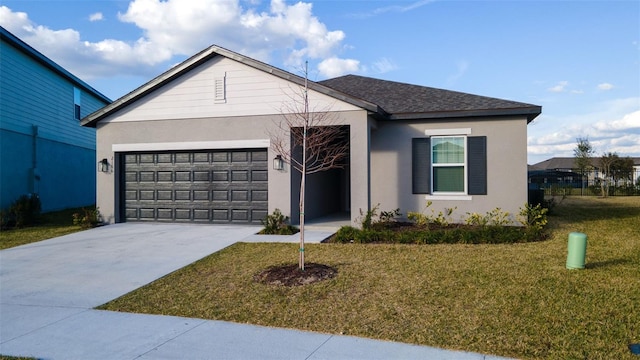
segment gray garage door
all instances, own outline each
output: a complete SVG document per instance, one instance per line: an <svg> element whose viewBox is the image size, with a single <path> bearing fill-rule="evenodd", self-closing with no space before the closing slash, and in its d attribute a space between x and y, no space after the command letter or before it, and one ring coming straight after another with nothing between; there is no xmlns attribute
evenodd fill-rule
<svg viewBox="0 0 640 360"><path fill-rule="evenodd" d="M221 223L258 223L267 215L267 175L268 165L266 149L253 149L249 150L210 150L186 152L136 153L124 154L122 158L124 169L123 183L124 187L124 213L126 221L155 221Z"/></svg>

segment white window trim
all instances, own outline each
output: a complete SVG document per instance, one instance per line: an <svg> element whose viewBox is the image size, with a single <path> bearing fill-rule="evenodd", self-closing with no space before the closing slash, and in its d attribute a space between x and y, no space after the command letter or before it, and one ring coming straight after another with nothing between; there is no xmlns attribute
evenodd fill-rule
<svg viewBox="0 0 640 360"><path fill-rule="evenodd" d="M268 148L270 147L270 139L256 139L254 140L240 140L218 141L175 142L151 143L116 144L112 144L112 151L115 152L142 151L158 151L181 150L221 149Z"/></svg>
<svg viewBox="0 0 640 360"><path fill-rule="evenodd" d="M442 165L434 166L433 155L433 141L430 146L431 168L431 184L432 194L428 195L434 200L455 200L461 200L460 197L470 197L468 194L468 177L467 148L467 136L463 134L457 134L455 135L432 135L430 139L436 138L459 137L463 137L464 151L463 158L464 162L462 163L463 169L463 174L464 190L461 192L441 192L435 191L434 182L435 178L433 170L435 167L439 167L460 166L460 163ZM437 199L434 197L441 197L444 199ZM457 129L460 130L467 130L465 129Z"/></svg>
<svg viewBox="0 0 640 360"><path fill-rule="evenodd" d="M427 200L438 200L457 201L470 201L473 199L472 196L468 195L464 194L466 195L426 195L425 198Z"/></svg>
<svg viewBox="0 0 640 360"><path fill-rule="evenodd" d="M429 129L425 130L425 135L430 137L435 136L446 136L467 135L471 135L471 128L457 128L453 129Z"/></svg>

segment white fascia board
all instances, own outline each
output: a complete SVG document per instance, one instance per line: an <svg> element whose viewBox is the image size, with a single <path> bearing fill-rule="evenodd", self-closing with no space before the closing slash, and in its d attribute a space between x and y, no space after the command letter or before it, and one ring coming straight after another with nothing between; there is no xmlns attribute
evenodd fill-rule
<svg viewBox="0 0 640 360"><path fill-rule="evenodd" d="M152 143L115 144L112 144L112 152L145 151L166 151L189 150L214 149L234 149L257 148L270 148L270 139L256 139L254 140L237 140L215 141L176 142Z"/></svg>

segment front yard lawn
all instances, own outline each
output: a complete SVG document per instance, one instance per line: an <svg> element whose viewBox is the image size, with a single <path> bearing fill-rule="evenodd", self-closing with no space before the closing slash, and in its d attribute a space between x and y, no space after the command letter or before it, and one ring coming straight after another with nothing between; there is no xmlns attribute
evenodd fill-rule
<svg viewBox="0 0 640 360"><path fill-rule="evenodd" d="M566 198L550 216L550 238L544 242L491 245L306 244L307 261L329 265L337 269L339 273L332 279L309 285L293 287L263 285L252 280L255 274L272 265L297 262L297 244L237 244L100 307L109 310L195 317L359 336L528 359L636 359L627 346L640 340L640 197L590 198ZM572 230L588 234L586 270L569 270L565 269L567 237Z"/></svg>
<svg viewBox="0 0 640 360"><path fill-rule="evenodd" d="M68 209L59 211L46 213L42 214L40 219L36 225L24 228L4 230L0 231L0 250L56 237L83 230L80 226L73 225L73 214L82 209Z"/></svg>

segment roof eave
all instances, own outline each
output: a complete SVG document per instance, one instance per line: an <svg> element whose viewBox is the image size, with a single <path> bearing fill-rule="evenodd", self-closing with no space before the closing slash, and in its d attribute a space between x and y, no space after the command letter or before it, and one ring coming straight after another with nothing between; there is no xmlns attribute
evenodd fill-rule
<svg viewBox="0 0 640 360"><path fill-rule="evenodd" d="M451 118L481 117L502 116L526 116L527 120L527 125L541 113L541 106L530 106L532 107L503 109L483 109L473 110L451 111L441 111L412 113L401 113L391 114L389 117L390 120L411 120L428 119Z"/></svg>

